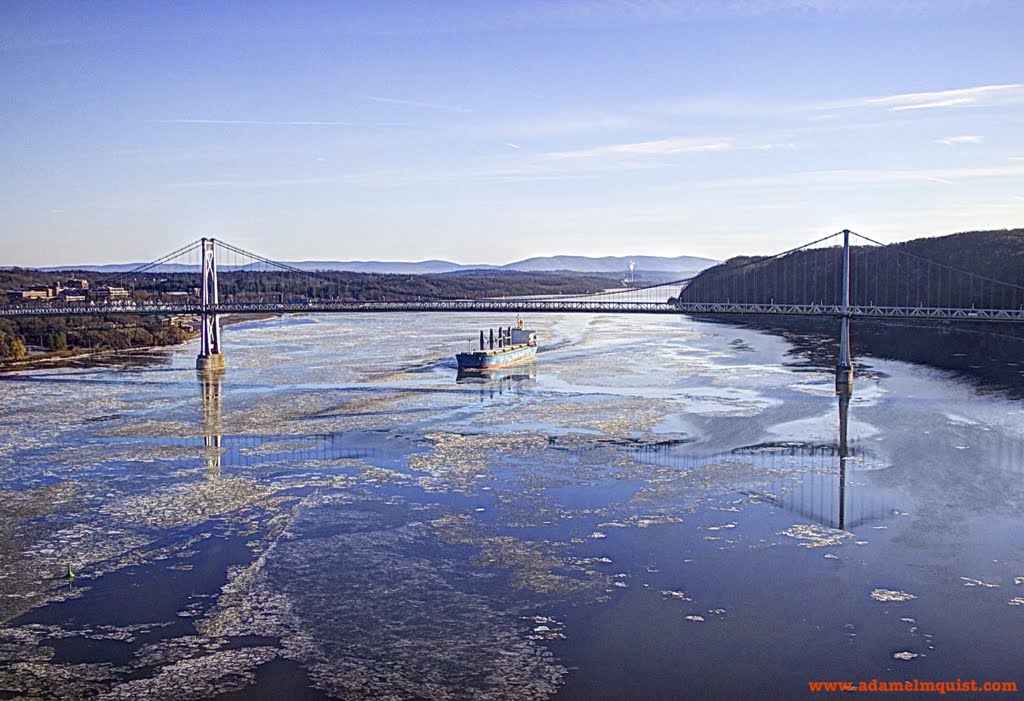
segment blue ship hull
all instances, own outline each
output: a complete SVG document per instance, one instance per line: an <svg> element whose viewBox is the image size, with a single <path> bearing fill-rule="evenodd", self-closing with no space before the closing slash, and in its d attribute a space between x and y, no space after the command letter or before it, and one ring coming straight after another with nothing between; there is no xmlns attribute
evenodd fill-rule
<svg viewBox="0 0 1024 701"><path fill-rule="evenodd" d="M456 358L460 370L475 369L487 369L501 367L514 363L530 359L536 355L537 346L523 344L499 349L457 353Z"/></svg>

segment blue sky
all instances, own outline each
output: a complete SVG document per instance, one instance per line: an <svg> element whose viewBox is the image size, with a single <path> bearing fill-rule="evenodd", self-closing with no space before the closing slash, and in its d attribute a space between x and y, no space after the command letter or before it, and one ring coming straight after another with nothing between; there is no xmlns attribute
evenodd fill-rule
<svg viewBox="0 0 1024 701"><path fill-rule="evenodd" d="M379 2L239 3L0 3L0 265L39 265L149 260L205 234L278 259L429 259L499 263L537 255L696 255L715 258L775 252L847 227L886 242L973 229L1024 227L1024 2L796 0L509 2Z"/></svg>

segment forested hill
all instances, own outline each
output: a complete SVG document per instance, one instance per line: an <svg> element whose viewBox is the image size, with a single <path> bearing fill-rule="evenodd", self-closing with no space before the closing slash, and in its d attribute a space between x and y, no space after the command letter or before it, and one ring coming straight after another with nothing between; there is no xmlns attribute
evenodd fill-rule
<svg viewBox="0 0 1024 701"><path fill-rule="evenodd" d="M268 302L307 298L354 301L453 299L526 295L578 294L595 292L620 285L619 276L593 273L495 271L471 271L432 275L382 274L338 272L319 276L293 272L222 271L218 275L220 299L229 302ZM32 351L64 352L85 349L118 349L179 343L186 338L186 332L150 316L74 317L47 316L0 319L0 360L23 358ZM69 278L87 278L94 289L100 285L124 286L133 302L183 300L169 295L186 295L186 299L194 301L200 277L194 273L155 273L100 275L87 271L63 271L59 273L19 268L10 268L0 271L0 303L6 302L5 290L40 285L44 287ZM48 300L29 304L59 304L61 300Z"/></svg>
<svg viewBox="0 0 1024 701"><path fill-rule="evenodd" d="M884 247L855 245L851 249L851 304L893 306L1018 307L1024 303L1024 229L1005 230L966 232L941 237L923 238ZM841 247L806 249L778 258L738 256L702 272L681 292L680 301L697 303L702 301L788 304L839 304L842 273ZM976 277L962 274L955 271L968 271Z"/></svg>
<svg viewBox="0 0 1024 701"><path fill-rule="evenodd" d="M260 301L299 297L364 301L388 299L489 297L499 296L591 293L618 285L620 276L595 273L493 271L472 271L426 275L338 272L311 274L283 271L219 271L218 282L221 299L227 301ZM4 290L35 285L46 285L68 278L86 278L94 287L98 284L122 286L130 290L135 301L144 301L169 292L188 292L200 285L198 273L131 273L100 275L87 271L64 270L58 273L24 268L0 269L0 304L4 301Z"/></svg>

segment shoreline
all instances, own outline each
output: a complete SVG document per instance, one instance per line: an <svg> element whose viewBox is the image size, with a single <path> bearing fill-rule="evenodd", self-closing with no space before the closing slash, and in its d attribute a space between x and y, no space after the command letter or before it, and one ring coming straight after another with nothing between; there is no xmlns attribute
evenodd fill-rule
<svg viewBox="0 0 1024 701"><path fill-rule="evenodd" d="M161 345L139 346L121 349L99 348L80 349L34 353L24 358L0 360L0 373L12 372L60 367L62 363L72 364L75 360L92 357L99 358L119 356L148 354L157 351L184 346L199 337L199 333L195 332L187 335L185 339L179 343ZM246 314L222 315L221 327L252 321L259 321L285 315L281 314L264 313L266 314Z"/></svg>
<svg viewBox="0 0 1024 701"><path fill-rule="evenodd" d="M978 388L1000 391L1013 398L1024 398L1023 366L1019 359L1024 357L1024 336L1009 333L1016 325L1001 329L965 322L930 325L923 321L911 319L905 320L855 319L851 325L850 334L854 369L869 367L873 358L909 363L951 373L968 381ZM693 315L694 320L749 329L784 338L811 363L821 368L834 368L838 355L838 320L833 318L777 317L768 319L751 315Z"/></svg>
<svg viewBox="0 0 1024 701"><path fill-rule="evenodd" d="M916 364L951 373L985 389L997 389L1014 397L1024 398L1023 370L1024 337L969 325L924 326L911 323L889 323L878 320L860 320L851 331L855 368L868 369L872 357ZM808 363L824 368L835 366L836 320L810 319L787 317L768 320L747 315L727 317L707 314L690 316L693 320L748 329L786 338ZM66 367L78 367L91 362L97 365L112 364L119 359L125 362L155 360L158 352L187 344L196 339L199 334L193 333L180 343L119 349L101 348L37 353L25 358L0 360L0 374ZM303 313L226 314L221 322L224 327L242 323L302 314Z"/></svg>

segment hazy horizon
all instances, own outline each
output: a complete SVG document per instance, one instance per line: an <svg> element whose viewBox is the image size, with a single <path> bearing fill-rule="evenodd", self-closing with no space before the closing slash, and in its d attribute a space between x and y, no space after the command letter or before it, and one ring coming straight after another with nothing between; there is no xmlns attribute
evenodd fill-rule
<svg viewBox="0 0 1024 701"><path fill-rule="evenodd" d="M536 256L495 263L483 261L461 262L444 259L427 259L413 260L391 259L345 259L337 258L280 260L275 262L297 265L321 263L336 264L342 263L363 264L371 264L375 263L409 265L432 263L444 263L469 268L476 266L498 268L537 259L568 258L584 258L594 260L613 258L631 259L658 258L669 260L679 258L689 258L717 263L722 260L695 256L661 256L637 253L623 256L589 256L578 254L565 253L548 256ZM34 266L11 264L0 261L0 269L16 267L29 269L84 270L106 266L141 265L150 262L142 260L126 260L120 261L57 263L52 264L46 263ZM197 268L200 263L176 263L171 259L170 264L189 265ZM637 270L644 270L638 266Z"/></svg>

